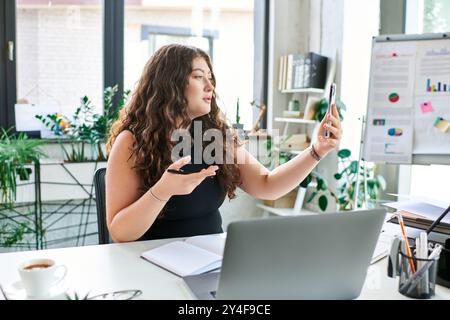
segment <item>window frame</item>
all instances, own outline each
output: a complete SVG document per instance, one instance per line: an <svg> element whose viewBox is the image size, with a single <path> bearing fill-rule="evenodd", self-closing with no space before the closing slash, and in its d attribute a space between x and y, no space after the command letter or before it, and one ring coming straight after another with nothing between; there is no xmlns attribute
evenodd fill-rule
<svg viewBox="0 0 450 320"><path fill-rule="evenodd" d="M265 104L267 108L268 98L268 89L269 83L268 79L269 67L269 34L270 0L254 0L254 76L253 99L258 106ZM260 129L267 129L268 114L267 109L259 124ZM259 109L253 116L253 121L255 121L259 113Z"/></svg>
<svg viewBox="0 0 450 320"><path fill-rule="evenodd" d="M104 56L103 63L104 88L111 86L118 85L118 91L113 100L113 107L118 106L123 95L124 89L124 32L125 0L103 0L103 18L104 26L103 30L104 44L103 42Z"/></svg>
<svg viewBox="0 0 450 320"><path fill-rule="evenodd" d="M15 124L14 107L16 99L16 50L15 45L16 41L15 24L16 5L15 0L5 0L0 3L0 41L3 45L1 52L0 71L0 124L3 128L7 129ZM13 60L11 61L8 56L8 43L12 41L13 47Z"/></svg>
<svg viewBox="0 0 450 320"><path fill-rule="evenodd" d="M113 105L117 106L124 92L124 40L125 0L102 0L103 24L103 88L118 84L118 93L114 98ZM11 40L16 48L16 11L17 7L16 0L2 0L0 4L0 43L2 44L0 56L0 126L5 129L15 125L15 117L14 106L17 99L16 49L14 47L14 61L9 61L7 55L7 42ZM255 57L254 68L254 100L263 103L267 103L268 85L268 52L269 0L254 0L254 53ZM261 128L267 128L267 118L265 115L260 124ZM256 120L257 113L254 117Z"/></svg>
<svg viewBox="0 0 450 320"><path fill-rule="evenodd" d="M175 27L171 27L155 25L143 25L141 28L141 40L148 40L150 35L162 35L177 36L190 37L195 35L189 28ZM203 30L202 37L207 39L210 51L209 54L212 60L213 59L214 47L214 40L219 38L219 32L215 30L210 30L206 29L208 30Z"/></svg>

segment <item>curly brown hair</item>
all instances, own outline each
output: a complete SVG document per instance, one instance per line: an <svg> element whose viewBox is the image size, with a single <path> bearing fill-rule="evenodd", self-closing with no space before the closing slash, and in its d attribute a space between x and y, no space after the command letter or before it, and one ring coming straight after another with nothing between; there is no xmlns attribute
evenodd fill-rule
<svg viewBox="0 0 450 320"><path fill-rule="evenodd" d="M145 66L143 72L129 103L126 107L121 110L119 118L112 126L107 146L110 151L113 144L119 133L125 130L129 130L133 133L135 140L131 153L135 156L134 168L141 178L142 186L142 191L146 191L158 181L171 162L171 151L175 144L171 139L172 132L178 127L188 128L192 122L187 113L188 102L184 95L184 91L188 84L190 75L192 71L192 63L194 59L199 57L204 59L211 71L212 84L215 88L216 81L213 71L211 61L207 53L200 49L193 47L175 44L171 44L162 47L154 53ZM239 169L235 160L234 163L217 164L219 168L217 175L220 184L230 199L234 198L236 187L241 183ZM217 104L215 91L213 91L210 113L194 119L202 122L203 131L214 128L220 130L225 138L227 130L231 130ZM233 132L233 139L222 144L224 155L230 152L236 157L236 147L242 144L237 135Z"/></svg>

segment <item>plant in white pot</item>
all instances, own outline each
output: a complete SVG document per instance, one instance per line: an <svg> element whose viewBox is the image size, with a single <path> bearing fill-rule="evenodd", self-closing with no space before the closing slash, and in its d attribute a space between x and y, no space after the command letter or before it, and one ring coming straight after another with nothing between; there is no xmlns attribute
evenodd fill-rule
<svg viewBox="0 0 450 320"><path fill-rule="evenodd" d="M96 114L93 112L94 108L91 101L87 96L83 96L80 100L80 105L76 110L71 119L64 115L58 114L59 113L35 116L57 136L65 157L65 161L70 162L97 161L106 161L107 157L102 147L108 136L111 126L118 118L119 112L125 105L131 91L126 90L123 95L117 106L113 106L114 97L118 91L117 85L112 87L107 87L104 91L104 109L102 114ZM65 145L66 142L70 144L69 151ZM86 146L90 148L88 153Z"/></svg>

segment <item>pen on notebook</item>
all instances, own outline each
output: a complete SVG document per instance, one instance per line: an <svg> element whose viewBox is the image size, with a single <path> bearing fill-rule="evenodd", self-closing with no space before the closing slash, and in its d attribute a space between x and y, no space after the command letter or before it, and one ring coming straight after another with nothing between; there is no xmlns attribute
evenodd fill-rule
<svg viewBox="0 0 450 320"><path fill-rule="evenodd" d="M402 233L405 240L405 245L408 257L409 257L409 262L412 272L415 273L415 269L414 264L412 259L412 255L411 250L409 244L408 238L405 231L404 227L404 223L402 217L400 213L398 213L397 216Z"/></svg>

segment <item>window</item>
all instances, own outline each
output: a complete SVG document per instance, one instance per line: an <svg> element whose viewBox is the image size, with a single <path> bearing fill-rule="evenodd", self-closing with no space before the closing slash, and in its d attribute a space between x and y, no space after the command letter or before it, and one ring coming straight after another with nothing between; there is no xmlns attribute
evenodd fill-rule
<svg viewBox="0 0 450 320"><path fill-rule="evenodd" d="M55 0L51 1L37 0L17 0L16 18L17 58L17 103L27 103L37 105L43 114L58 112L71 118L79 104L82 96L88 96L96 107L95 112L102 113L103 73L103 25L102 0Z"/></svg>
<svg viewBox="0 0 450 320"><path fill-rule="evenodd" d="M204 31L202 35L197 37L192 35L190 29L183 28L151 26L144 25L141 29L141 41L148 41L148 52L151 56L158 48L171 43L177 43L187 45L195 46L202 49L211 56L213 51L213 40L218 37L217 31L215 35L208 30Z"/></svg>
<svg viewBox="0 0 450 320"><path fill-rule="evenodd" d="M58 112L70 117L79 105L80 98L86 95L92 100L96 112L102 112L102 94L105 86L119 84L119 94L115 97L120 100L121 90L134 88L146 62L153 52L166 43L184 43L200 47L210 54L218 81L217 88L220 106L232 123L235 118L236 102L239 97L241 122L250 130L255 110L249 105L253 98L267 100L267 38L265 32L268 19L268 0L232 0L222 3L218 1L170 0L2 0L0 7L0 38L5 52L14 57L0 61L0 123L5 128L14 125L14 105L18 103L35 104L44 114Z"/></svg>
<svg viewBox="0 0 450 320"><path fill-rule="evenodd" d="M124 88L133 89L140 76L145 64L154 51L165 44L176 43L193 45L201 48L210 54L212 59L217 81L218 104L231 122L235 122L237 98L239 98L241 122L245 129L250 129L253 122L253 110L249 103L253 100L254 35L253 31L254 15L254 0L226 1L201 1L187 0L183 1L169 0L164 1L150 0L145 1L125 0L125 72Z"/></svg>
<svg viewBox="0 0 450 320"><path fill-rule="evenodd" d="M429 33L450 32L450 2L446 0L417 0L408 2L406 21L406 33ZM438 199L448 200L448 186L447 182L450 178L450 166L440 165L412 165L410 169L410 181L399 179L399 190L410 190L410 194ZM407 172L404 176L407 178ZM407 187L405 184L409 184Z"/></svg>
<svg viewBox="0 0 450 320"><path fill-rule="evenodd" d="M425 0L423 8L423 33L447 32L450 31L450 2L447 0Z"/></svg>

